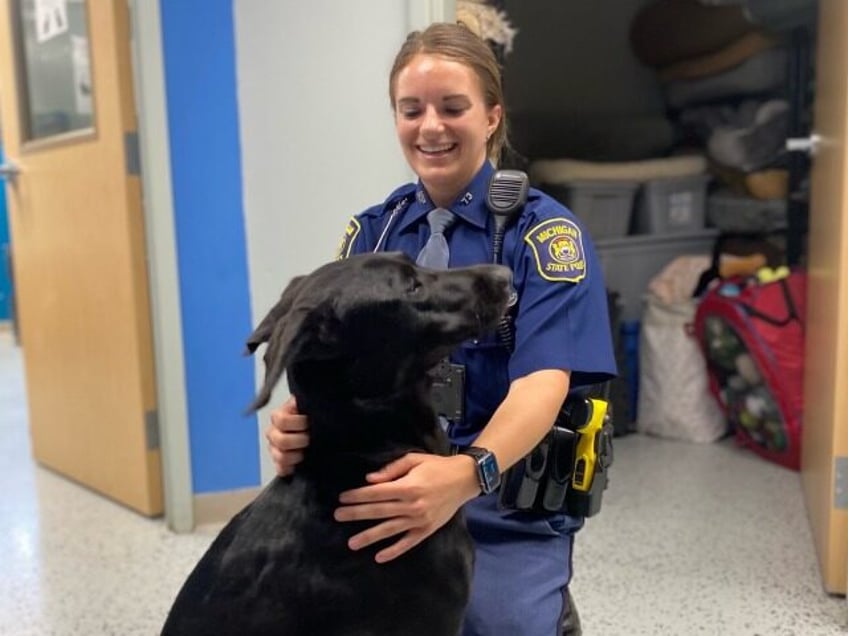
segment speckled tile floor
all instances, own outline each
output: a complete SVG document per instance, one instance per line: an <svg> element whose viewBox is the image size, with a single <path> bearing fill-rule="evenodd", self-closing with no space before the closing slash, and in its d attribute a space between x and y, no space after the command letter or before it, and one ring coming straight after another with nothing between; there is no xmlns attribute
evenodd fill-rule
<svg viewBox="0 0 848 636"><path fill-rule="evenodd" d="M829 596L822 591L797 474L769 464L727 443L695 446L633 435L616 440L616 462L601 514L589 520L577 539L573 588L586 636L692 636L828 636L848 633L848 605L845 598ZM174 535L158 520L148 520L34 464L30 456L20 350L13 346L10 331L0 329L0 526L0 636L128 636L157 634L174 594L217 530L211 527L190 535Z"/></svg>

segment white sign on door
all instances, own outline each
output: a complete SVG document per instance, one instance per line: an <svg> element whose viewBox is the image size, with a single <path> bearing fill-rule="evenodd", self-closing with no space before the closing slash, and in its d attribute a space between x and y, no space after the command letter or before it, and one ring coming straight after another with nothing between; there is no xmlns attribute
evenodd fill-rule
<svg viewBox="0 0 848 636"><path fill-rule="evenodd" d="M42 43L67 31L68 29L68 21L67 4L66 0L35 0L35 32L37 42Z"/></svg>

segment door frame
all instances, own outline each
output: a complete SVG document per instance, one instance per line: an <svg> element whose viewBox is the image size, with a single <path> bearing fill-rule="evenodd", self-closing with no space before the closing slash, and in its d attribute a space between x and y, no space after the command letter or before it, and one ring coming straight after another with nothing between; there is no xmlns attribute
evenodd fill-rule
<svg viewBox="0 0 848 636"><path fill-rule="evenodd" d="M166 525L175 532L186 533L195 529L183 347L182 323L174 216L162 38L159 1L127 0L129 8L134 91L138 121L138 136L142 178L143 205L153 340L153 351L155 368L165 516Z"/></svg>

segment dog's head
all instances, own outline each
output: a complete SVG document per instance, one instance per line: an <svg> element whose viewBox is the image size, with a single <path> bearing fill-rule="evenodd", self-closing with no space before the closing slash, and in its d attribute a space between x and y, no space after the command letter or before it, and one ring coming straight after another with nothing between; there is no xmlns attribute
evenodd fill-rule
<svg viewBox="0 0 848 636"><path fill-rule="evenodd" d="M461 342L495 328L514 297L509 269L494 264L440 271L419 268L403 254L361 254L325 265L310 274L293 279L277 303L247 340L247 351L252 354L261 343L268 343L264 358L266 369L264 385L249 409L254 410L265 405L284 371L288 370L290 381L298 374L328 380L329 369L336 389L363 398L374 398L391 393L418 379Z"/></svg>

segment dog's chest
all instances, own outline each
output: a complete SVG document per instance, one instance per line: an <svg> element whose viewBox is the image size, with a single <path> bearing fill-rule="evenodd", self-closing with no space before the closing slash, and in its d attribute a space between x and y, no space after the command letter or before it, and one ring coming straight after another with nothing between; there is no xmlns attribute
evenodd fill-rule
<svg viewBox="0 0 848 636"><path fill-rule="evenodd" d="M243 612L264 614L277 625L290 625L291 631L279 631L285 634L333 634L354 633L387 635L448 634L461 619L469 594L473 555L470 538L459 516L444 526L426 541L403 556L384 565L373 561L378 546L354 552L347 547L347 540L357 529L332 519L332 510L315 499L315 487L303 478L273 481L251 506L247 514L234 521L238 526L221 562L221 575L237 570L242 580L251 582L241 590ZM360 625L361 631L344 631L354 625ZM422 607L429 608L426 617L419 614Z"/></svg>

